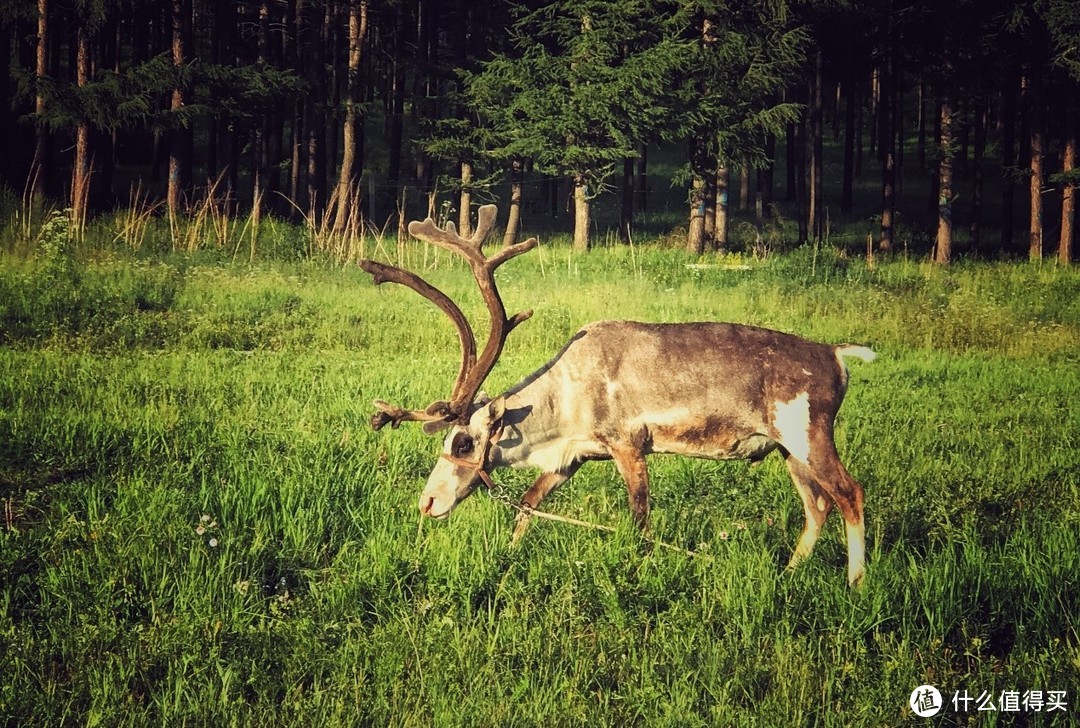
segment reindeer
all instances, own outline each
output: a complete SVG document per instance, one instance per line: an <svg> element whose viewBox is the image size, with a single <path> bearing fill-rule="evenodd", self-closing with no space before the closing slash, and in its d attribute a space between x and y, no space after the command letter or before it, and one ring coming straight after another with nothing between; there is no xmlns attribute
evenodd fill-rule
<svg viewBox="0 0 1080 728"><path fill-rule="evenodd" d="M830 346L768 329L729 323L648 323L608 320L585 325L551 360L494 400L476 394L498 359L509 333L533 314L528 310L508 318L494 280L496 267L536 246L535 237L486 256L481 249L496 219L496 207L490 205L479 208L477 229L469 239L458 235L452 222L441 230L431 218L408 225L410 235L461 256L469 265L490 315L490 331L482 352L477 357L475 336L464 314L446 295L409 271L364 259L359 264L378 284L389 281L411 288L444 311L456 327L462 350L461 363L449 401L436 401L423 410L407 410L376 399L373 428L419 420L428 434L450 427L441 454L418 501L422 514L442 520L482 483L492 488L491 470L503 467L540 469L541 474L524 494L511 543L517 543L528 528L531 511L589 460L613 460L628 489L630 507L638 527L647 528L649 511L648 454L665 453L714 459L746 459L757 463L775 449L783 456L805 510L805 524L787 568L792 568L809 556L834 503L844 518L848 551L847 580L853 586L863 578L865 555L862 487L841 464L833 439L834 420L845 393L848 375L844 357L853 356L869 362L876 355L865 346Z"/></svg>

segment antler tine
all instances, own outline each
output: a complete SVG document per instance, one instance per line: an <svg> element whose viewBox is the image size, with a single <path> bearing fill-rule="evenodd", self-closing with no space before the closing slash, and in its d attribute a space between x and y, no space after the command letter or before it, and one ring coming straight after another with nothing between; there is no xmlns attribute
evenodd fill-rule
<svg viewBox="0 0 1080 728"><path fill-rule="evenodd" d="M538 242L536 238L531 238L521 243L505 247L489 257L484 256L481 250L494 225L497 215L497 205L484 205L479 208L477 228L469 239L458 235L453 222L448 222L445 228L440 228L430 216L423 221L411 221L408 226L409 234L418 239L462 255L474 270L474 275L479 268L487 268L493 271L509 259L532 249Z"/></svg>
<svg viewBox="0 0 1080 728"><path fill-rule="evenodd" d="M420 421L424 423L423 428L426 433L431 434L447 427L455 418L455 414L450 411L449 404L444 401L435 401L424 410L406 410L378 399L372 402L378 411L370 417L370 425L376 431L389 423L393 429L398 428L403 421Z"/></svg>
<svg viewBox="0 0 1080 728"><path fill-rule="evenodd" d="M538 239L534 237L520 243L504 247L487 259L486 264L493 270L508 260L531 250L538 244Z"/></svg>
<svg viewBox="0 0 1080 728"><path fill-rule="evenodd" d="M497 362L509 333L518 325L532 316L532 310L520 312L508 318L494 279L494 270L507 260L531 250L538 243L534 237L522 243L504 248L489 258L478 253L483 241L477 243L475 249L479 255L479 263L470 257L470 265L491 319L488 337L475 365L470 368L460 389L455 388L450 401L451 410L466 412L484 381ZM490 210L490 215L482 213L478 230L488 234L494 218L495 206L483 206L480 211Z"/></svg>
<svg viewBox="0 0 1080 728"><path fill-rule="evenodd" d="M430 416L436 404L444 404L445 419L467 420L472 402L483 382L497 361L509 332L532 315L531 309L508 317L494 280L494 271L505 262L530 250L538 244L535 238L503 248L488 258L481 249L496 222L498 208L494 205L484 205L478 209L478 222L474 233L468 239L460 235L452 222L441 229L431 217L409 223L408 231L411 236L462 256L469 265L491 318L489 333L481 355L476 355L475 335L459 308L447 297L417 276L401 269L369 261L361 261L361 267L374 276L376 284L388 280L405 285L423 295L448 314L458 329L463 351L462 364L454 384L449 403L435 403L423 413L401 410L388 405L372 418L372 426L380 427L391 421L396 426L405 420L424 420L426 430L439 418Z"/></svg>
<svg viewBox="0 0 1080 728"><path fill-rule="evenodd" d="M397 283L415 291L433 303L450 318L457 331L462 352L462 358L452 391L458 391L464 384L469 371L474 367L476 360L476 344L472 329L461 310L452 300L439 290L409 271L367 259L359 261L359 266L373 277L376 286L388 281ZM425 431L432 431L432 421L448 421L456 416L447 403L439 401L433 403L425 410L404 410L379 400L374 404L380 411L371 417L371 425L376 431L389 422L395 429L404 421L417 420L425 422Z"/></svg>
<svg viewBox="0 0 1080 728"><path fill-rule="evenodd" d="M481 250L495 224L497 216L497 206L493 204L479 206L477 213L477 225L473 232L472 236L468 239L470 244L478 250Z"/></svg>
<svg viewBox="0 0 1080 728"><path fill-rule="evenodd" d="M408 231L411 236L425 242L433 244L455 253L462 255L473 266L483 264L483 256L478 246L472 245L471 240L461 237L451 221L445 229L439 227L432 218L428 217L423 222L413 221L408 224Z"/></svg>

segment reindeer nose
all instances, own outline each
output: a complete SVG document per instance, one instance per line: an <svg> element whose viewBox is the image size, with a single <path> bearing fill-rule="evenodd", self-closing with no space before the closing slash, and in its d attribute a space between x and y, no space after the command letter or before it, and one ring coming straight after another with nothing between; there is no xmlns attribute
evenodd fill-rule
<svg viewBox="0 0 1080 728"><path fill-rule="evenodd" d="M419 503L419 507L422 514L430 516L432 508L434 504L434 497L422 495Z"/></svg>

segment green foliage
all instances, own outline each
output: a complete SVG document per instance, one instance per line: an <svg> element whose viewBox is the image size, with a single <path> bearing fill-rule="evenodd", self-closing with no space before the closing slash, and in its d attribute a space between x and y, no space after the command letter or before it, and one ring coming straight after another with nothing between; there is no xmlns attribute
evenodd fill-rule
<svg viewBox="0 0 1080 728"><path fill-rule="evenodd" d="M1054 46L1054 63L1063 67L1074 81L1080 81L1080 6L1068 0L1045 0L1040 6Z"/></svg>
<svg viewBox="0 0 1080 728"><path fill-rule="evenodd" d="M530 158L539 170L550 173L584 175L595 188L610 171L613 163L636 154L637 145L644 139L656 138L672 116L667 94L682 63L679 16L670 14L668 4L591 0L587 2L557 2L521 15L512 28L516 53L495 55L479 73L466 76L467 105L493 128L497 145L491 152L499 158Z"/></svg>
<svg viewBox="0 0 1080 728"><path fill-rule="evenodd" d="M697 28L699 41L687 47L692 59L681 90L681 127L697 142L696 151L678 178L684 181L692 175L714 174L716 163L729 164L746 160L757 168L771 162L764 153L767 135L782 135L787 124L799 119L800 105L778 100L804 60L809 38L804 28L792 25L787 16L785 4L706 2L688 3L687 11L705 19L704 28Z"/></svg>
<svg viewBox="0 0 1080 728"><path fill-rule="evenodd" d="M949 691L1070 690L1080 673L1080 480L1080 371L1080 274L1066 267L962 263L948 270L899 258L867 266L838 249L806 247L737 269L685 265L725 261L649 246L600 248L585 256L549 243L499 270L508 309L536 308L535 316L514 332L487 389L505 388L548 359L582 323L598 318L719 319L774 326L824 340L867 343L881 354L874 364L852 363L850 390L838 420L837 441L845 461L867 489L868 583L857 593L843 585L843 533L834 514L812 559L792 574L781 570L802 525L802 508L778 457L753 467L672 457L651 459L654 537L707 553L707 561L644 546L629 520L624 486L610 463L590 463L544 505L547 510L618 527L611 536L539 521L516 552L506 548L513 518L502 505L477 493L447 523L417 522L416 499L438 446L414 427L373 433L365 423L375 396L418 406L444 394L455 372L454 334L442 315L407 291L373 287L359 271L309 263L223 264L198 255L146 262L72 248L62 214L46 224L37 258L0 264L0 497L6 506L0 537L0 719L9 724L392 725L900 725L912 719L906 703L913 688L927 682ZM424 273L473 315L484 309L466 269L441 264ZM532 473L500 472L497 479L516 494L528 486ZM63 292L45 306L48 286Z"/></svg>
<svg viewBox="0 0 1080 728"><path fill-rule="evenodd" d="M285 99L291 100L308 92L306 83L292 69L281 69L265 64L253 64L238 66L200 64L189 81L194 101L209 115L242 123L250 123L255 119L261 118L269 105Z"/></svg>
<svg viewBox="0 0 1080 728"><path fill-rule="evenodd" d="M26 120L43 122L52 131L69 131L82 120L88 120L95 129L109 131L120 129L149 129L166 130L189 127L194 119L214 116L244 123L260 117L267 105L279 99L305 91L304 82L292 71L259 64L236 66L205 64L174 65L168 53L162 53L150 59L130 66L119 72L109 69L99 69L91 82L81 87L51 78L35 78L29 71L16 69L16 99L24 103L34 94L41 94L46 102L43 115L29 114ZM179 85L189 93L188 103L178 110L162 108L158 100Z"/></svg>

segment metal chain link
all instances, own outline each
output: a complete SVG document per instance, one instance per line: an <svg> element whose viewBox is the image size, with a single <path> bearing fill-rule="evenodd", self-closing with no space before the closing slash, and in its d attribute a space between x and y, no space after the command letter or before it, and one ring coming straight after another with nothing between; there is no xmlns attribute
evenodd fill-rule
<svg viewBox="0 0 1080 728"><path fill-rule="evenodd" d="M520 502L511 496L503 486L492 479L493 487L484 488L490 498L496 501L503 503L512 509L522 513L531 513L535 510L526 503Z"/></svg>

